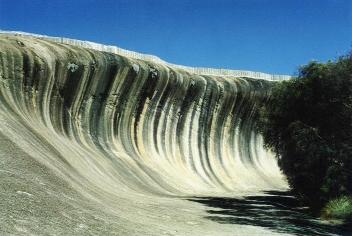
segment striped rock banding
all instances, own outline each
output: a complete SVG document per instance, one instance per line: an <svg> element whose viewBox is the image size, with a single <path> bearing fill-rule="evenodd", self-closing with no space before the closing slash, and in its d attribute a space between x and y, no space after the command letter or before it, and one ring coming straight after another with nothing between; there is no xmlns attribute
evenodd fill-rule
<svg viewBox="0 0 352 236"><path fill-rule="evenodd" d="M31 156L70 184L73 188L102 205L104 209L121 209L125 206L117 206L114 199L119 199L120 203L129 199L155 199L171 197L237 195L269 189L286 189L287 185L271 152L264 149L261 135L254 129L260 105L270 100L270 90L277 79L288 79L288 76L274 76L262 73L204 69L176 66L151 57L119 51L115 48L79 41L18 33L3 32L0 36L0 104L1 132ZM128 221L133 221L133 214L126 213L122 218Z"/></svg>

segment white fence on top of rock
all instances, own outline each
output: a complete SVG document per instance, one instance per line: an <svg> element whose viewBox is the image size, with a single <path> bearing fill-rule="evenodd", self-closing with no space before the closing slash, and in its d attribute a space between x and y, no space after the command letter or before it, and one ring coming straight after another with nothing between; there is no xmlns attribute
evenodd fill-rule
<svg viewBox="0 0 352 236"><path fill-rule="evenodd" d="M86 41L79 40L60 37L55 37L43 35L29 33L16 31L4 31L0 30L0 33L4 34L19 35L27 36L45 39L56 42L93 49L100 51L108 52L136 59L140 59L162 64L168 66L185 70L192 73L203 75L233 76L236 77L246 77L259 79L270 80L287 80L293 77L286 75L275 75L259 72L247 71L241 70L221 69L198 67L191 67L173 64L162 60L159 57L152 55L140 53L123 49L116 46L105 45L97 43Z"/></svg>

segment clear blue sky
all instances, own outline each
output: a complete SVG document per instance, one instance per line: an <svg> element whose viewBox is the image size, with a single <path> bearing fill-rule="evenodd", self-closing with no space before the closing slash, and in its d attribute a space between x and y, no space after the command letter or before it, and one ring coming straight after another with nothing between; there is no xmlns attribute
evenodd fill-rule
<svg viewBox="0 0 352 236"><path fill-rule="evenodd" d="M313 59L323 61L335 58L352 50L352 0L194 0L55 0L0 0L0 29L7 30L15 30L94 41L101 43L115 45L127 49L156 55L169 62L191 66L199 66L259 71L271 73L294 74L299 66Z"/></svg>

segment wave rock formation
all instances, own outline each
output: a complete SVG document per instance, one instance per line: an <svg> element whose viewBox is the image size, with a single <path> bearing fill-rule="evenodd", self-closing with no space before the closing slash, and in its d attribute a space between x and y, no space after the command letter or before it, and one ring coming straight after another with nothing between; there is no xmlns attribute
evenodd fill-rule
<svg viewBox="0 0 352 236"><path fill-rule="evenodd" d="M275 234L266 229L240 225L220 225L205 218L205 207L182 199L197 196L241 196L270 189L286 189L287 185L272 154L263 148L262 138L254 129L259 107L269 101L271 88L276 79L288 79L284 76L272 76L261 73L232 71L193 68L176 66L138 54L131 56L127 53L79 41L13 33L1 33L0 38L0 141L1 158L0 169L1 184L5 190L0 200L3 201L0 227L2 232L24 234L61 234L170 235L233 235L235 231L240 235Z"/></svg>

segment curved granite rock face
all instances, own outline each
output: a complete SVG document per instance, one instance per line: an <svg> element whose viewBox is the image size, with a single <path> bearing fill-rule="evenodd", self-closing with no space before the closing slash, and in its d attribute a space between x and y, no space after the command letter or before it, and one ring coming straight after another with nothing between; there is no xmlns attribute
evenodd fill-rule
<svg viewBox="0 0 352 236"><path fill-rule="evenodd" d="M203 218L205 208L179 198L193 196L237 196L269 189L286 189L287 185L277 166L274 156L262 147L262 137L254 130L258 109L262 103L268 102L272 81L250 78L194 74L182 69L150 61L130 58L115 54L26 36L4 35L0 35L0 115L3 153L15 163L18 157L6 149L14 145L21 150L23 159L32 163L16 169L20 176L30 176L8 191L16 195L16 199L29 198L18 206L7 203L8 214L16 218L24 217L29 223L7 222L7 226L2 225L4 232L44 234L48 232L68 234L112 234L147 235L172 234L179 235L198 234L207 235L232 234L237 231L252 235L269 233L263 229L254 229L241 226L235 230L227 225L220 226ZM36 166L47 174L32 170L27 166ZM32 213L27 215L22 212L24 208L32 209ZM13 186L15 180L8 179L8 186ZM7 165L3 164L0 168L10 172ZM61 196L60 201L53 201L53 196ZM50 216L44 217L41 212L36 215L39 210ZM32 206L27 205L32 201L37 202ZM4 181L9 177L3 172ZM49 224L53 218L56 224ZM24 186L25 181L33 181ZM52 192L46 197L50 188Z"/></svg>

